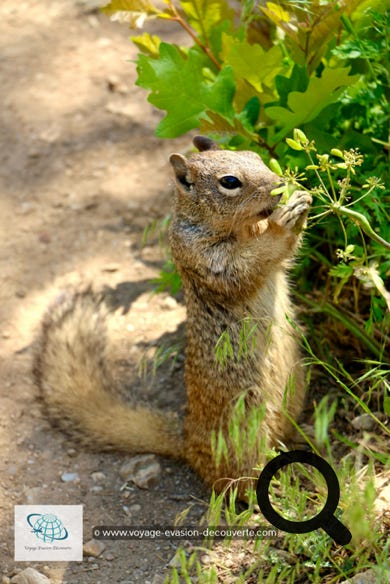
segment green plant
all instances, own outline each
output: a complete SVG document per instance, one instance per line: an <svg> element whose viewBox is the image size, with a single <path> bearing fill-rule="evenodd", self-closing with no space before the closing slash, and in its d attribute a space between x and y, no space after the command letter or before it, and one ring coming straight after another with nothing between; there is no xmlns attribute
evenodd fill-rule
<svg viewBox="0 0 390 584"><path fill-rule="evenodd" d="M301 181L310 182L314 200L313 210L309 223L309 238L311 225L315 225L331 216L337 218L339 226L339 236L335 236L337 230L332 223L327 225L327 233L333 237L332 243L334 259L339 258L339 263L330 267L328 274L332 280L333 294L333 303L337 303L344 287L353 277L366 288L376 289L383 299L388 311L390 311L390 295L380 274L385 275L390 267L390 242L379 235L371 225L371 221L360 211L362 203L368 200L368 208L373 204L377 204L380 193L385 188L381 180L374 176L359 176L357 169L363 164L364 158L356 149L347 150L334 149L328 154L318 153L315 143L309 140L301 130L294 129L294 138L287 138L286 142L294 151L305 152L308 162L303 173L287 169L284 175L287 184L274 192L287 198L295 188L307 188ZM388 215L386 209L379 209L377 215L380 227L390 235L388 227ZM382 336L382 345L377 345L375 349L376 357L380 356L386 343L386 332ZM373 346L370 336L362 333L359 338L372 350ZM378 305L376 296L372 295L373 305L369 315L374 317L375 309ZM356 327L350 325L350 321L344 319L344 324L355 335ZM383 320L388 320L388 316L382 309L380 313ZM319 245L314 241L313 249L314 254ZM365 330L370 332L370 322ZM323 246L324 238L319 243ZM311 178L309 173L315 173Z"/></svg>
<svg viewBox="0 0 390 584"><path fill-rule="evenodd" d="M360 0L304 0L269 2L242 0L234 12L227 0L166 0L162 9L149 0L112 0L104 9L106 13L141 28L148 19L160 19L180 25L187 35L188 46L175 45L147 32L131 38L141 52L137 60L138 84L149 91L149 102L167 113L156 128L157 135L167 138L179 135L195 127L219 137L224 147L257 149L270 163L291 169L285 178L292 184L305 172L307 188L316 190L317 207L322 202L323 215L316 209L307 236L311 252L303 260L298 293L313 309L338 320L361 343L377 357L382 353L386 327L386 306L390 301L383 282L390 269L390 261L383 246L390 240L389 214L386 208L390 198L380 185L388 180L390 99L389 78L389 2ZM158 289L170 288L176 293L181 283L169 261L159 276ZM285 139L298 126L311 140L291 150L292 138ZM323 273L323 266L327 269L325 277L313 284L303 274ZM305 156L311 156L314 139L318 156L308 167ZM343 301L347 295L355 300L353 307ZM318 152L333 152L338 161ZM330 182L324 189L323 171ZM366 242L362 232L375 240ZM338 178L344 165L345 177ZM304 294L310 288L314 294Z"/></svg>
<svg viewBox="0 0 390 584"><path fill-rule="evenodd" d="M235 13L226 0L197 0L165 1L164 11L148 0L112 0L104 10L114 17L129 21L133 27L141 27L147 19L157 18L176 23L188 34L189 46L177 46L147 32L131 38L141 52L137 62L138 84L150 92L149 101L167 114L155 130L159 136L167 138L176 136L196 127L203 131L228 134L227 143L232 146L256 148L282 157L285 152L284 139L294 127L301 127L316 139L321 148L329 148L342 141L346 146L352 140L355 146L380 156L388 139L384 130L389 113L388 108L388 16L386 9L388 2L368 2L364 0L268 2L242 0ZM372 112L372 98L377 104Z"/></svg>

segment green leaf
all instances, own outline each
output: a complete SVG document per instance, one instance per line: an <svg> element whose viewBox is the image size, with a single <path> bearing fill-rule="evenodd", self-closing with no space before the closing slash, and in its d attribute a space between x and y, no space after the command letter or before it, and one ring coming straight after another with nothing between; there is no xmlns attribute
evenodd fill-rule
<svg viewBox="0 0 390 584"><path fill-rule="evenodd" d="M340 278L346 281L352 276L354 272L353 267L349 265L344 263L341 263L337 265L332 267L329 271L329 273L331 276Z"/></svg>
<svg viewBox="0 0 390 584"><path fill-rule="evenodd" d="M131 37L132 42L136 45L138 49L142 51L142 52L155 58L159 57L159 47L161 42L160 38L156 35L150 35L147 31L141 35L137 37Z"/></svg>
<svg viewBox="0 0 390 584"><path fill-rule="evenodd" d="M383 405L385 414L388 416L390 416L390 396L385 396L383 400Z"/></svg>
<svg viewBox="0 0 390 584"><path fill-rule="evenodd" d="M271 87L274 83L275 75L284 68L282 51L279 46L275 46L266 51L258 44L249 44L247 40L240 40L237 38L223 33L222 38L222 45L223 43L222 56L223 62L233 67L237 79L243 79L249 83L260 93L263 91L263 84Z"/></svg>
<svg viewBox="0 0 390 584"><path fill-rule="evenodd" d="M181 0L180 4L187 18L189 24L200 34L203 41L207 41L210 35L213 31L215 27L224 21L232 21L234 18L234 12L229 6L227 0Z"/></svg>
<svg viewBox="0 0 390 584"><path fill-rule="evenodd" d="M225 67L216 76L208 69L209 61L206 55L197 48L190 48L187 55L183 54L177 46L161 43L158 60L145 55L139 55L137 67L138 77L136 84L151 91L148 101L158 108L166 111L167 115L159 124L156 130L156 135L160 137L169 138L175 137L199 126L200 120L208 111L216 112L229 120L233 120L234 112L232 104L235 88L232 67Z"/></svg>
<svg viewBox="0 0 390 584"><path fill-rule="evenodd" d="M108 15L114 20L117 20L121 22L128 22L131 28L141 28L145 20L151 17L161 16L164 14L148 0L113 0L101 9L101 10Z"/></svg>
<svg viewBox="0 0 390 584"><path fill-rule="evenodd" d="M249 131L253 132L255 124L256 124L260 113L260 101L258 97L254 96L246 103L241 113L236 116Z"/></svg>
<svg viewBox="0 0 390 584"><path fill-rule="evenodd" d="M327 106L337 100L346 87L356 82L359 76L348 76L349 68L325 68L320 78L314 77L310 80L309 84L305 92L299 92L295 91L289 94L287 104L289 109L278 106L267 107L266 112L267 116L273 120L277 121L282 127L278 133L273 137L273 142L276 143L282 139L293 129L316 118L321 111Z"/></svg>
<svg viewBox="0 0 390 584"><path fill-rule="evenodd" d="M309 78L306 66L302 67L297 64L295 64L289 78L278 74L275 78L275 85L280 97L280 106L286 107L289 94L294 91L305 92L309 83Z"/></svg>

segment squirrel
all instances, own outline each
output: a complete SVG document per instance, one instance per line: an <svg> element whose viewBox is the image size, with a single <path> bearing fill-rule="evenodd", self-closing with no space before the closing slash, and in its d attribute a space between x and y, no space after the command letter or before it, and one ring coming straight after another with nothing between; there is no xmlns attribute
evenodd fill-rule
<svg viewBox="0 0 390 584"><path fill-rule="evenodd" d="M218 493L237 480L239 497L245 499L245 489L253 483L254 467L260 463L266 449L287 443L293 435L292 419L297 419L302 409L304 398L304 379L297 338L293 327L294 311L290 301L287 274L289 263L299 245L311 202L310 193L296 190L284 206L278 205L280 197L271 193L281 182L281 178L272 172L255 152L223 150L209 138L198 136L193 141L198 150L187 158L180 154L170 155L175 181L175 207L169 230L169 240L173 258L183 283L187 312L186 333L185 378L187 401L184 422L180 421L175 413L167 413L143 406L126 404L113 390L113 382L106 363L105 310L99 298L89 291L63 296L45 313L36 345L33 368L35 379L50 419L80 443L101 450L114 450L130 453L152 453L184 459ZM231 349L224 362L217 358L217 347L224 337Z"/></svg>

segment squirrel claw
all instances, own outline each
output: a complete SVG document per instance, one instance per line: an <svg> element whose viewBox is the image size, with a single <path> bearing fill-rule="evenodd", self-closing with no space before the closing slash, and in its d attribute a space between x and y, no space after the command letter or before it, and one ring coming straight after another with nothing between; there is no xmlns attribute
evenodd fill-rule
<svg viewBox="0 0 390 584"><path fill-rule="evenodd" d="M312 200L311 195L305 191L295 191L291 197L285 205L275 210L270 217L269 220L290 231L299 232L304 228L307 216Z"/></svg>

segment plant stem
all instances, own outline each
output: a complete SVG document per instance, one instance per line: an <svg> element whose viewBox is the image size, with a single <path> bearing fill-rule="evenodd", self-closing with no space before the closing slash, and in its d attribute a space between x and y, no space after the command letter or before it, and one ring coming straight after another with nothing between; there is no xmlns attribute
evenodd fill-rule
<svg viewBox="0 0 390 584"><path fill-rule="evenodd" d="M191 37L196 44L202 49L218 70L221 70L221 64L217 60L210 50L208 46L202 43L202 42L196 34L183 18L178 11L176 7L172 2L169 2L169 7L174 15L171 20L178 23Z"/></svg>
<svg viewBox="0 0 390 584"><path fill-rule="evenodd" d="M345 215L350 218L353 222L357 223L366 234L378 243L384 246L385 248L390 249L390 243L377 234L372 228L369 222L365 216L360 213L349 208L345 206L338 205L333 207L333 212L338 215Z"/></svg>

